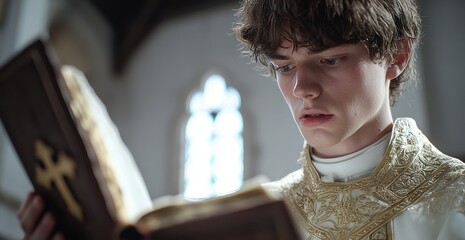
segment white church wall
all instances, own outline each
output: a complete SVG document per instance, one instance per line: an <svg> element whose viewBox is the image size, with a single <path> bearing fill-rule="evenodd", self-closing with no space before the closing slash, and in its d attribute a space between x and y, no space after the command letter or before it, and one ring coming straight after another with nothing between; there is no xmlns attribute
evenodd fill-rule
<svg viewBox="0 0 465 240"><path fill-rule="evenodd" d="M296 162L302 142L274 81L259 75L238 50L238 43L232 34L233 7L229 6L209 12L198 13L167 22L156 28L136 54L122 80L124 85L124 95L114 101L120 111L115 113L116 120L122 127L121 132L137 159L153 196L177 193L179 152L180 143L179 138L181 124L186 110L185 105L190 92L199 85L203 74L210 69L215 69L223 73L228 83L236 88L242 95L242 109L245 120L246 161L251 170L247 172L249 177L262 174L274 179L281 177L286 173L298 167Z"/></svg>
<svg viewBox="0 0 465 240"><path fill-rule="evenodd" d="M424 57L424 80L426 88L426 101L429 111L428 117L431 123L432 142L440 149L444 152L457 157L465 158L465 107L463 106L465 102L465 79L463 71L465 68L465 62L463 58L465 54L465 32L463 26L465 19L465 1L459 0L445 0L443 1L422 1L423 6L422 10L424 25L425 37L423 41Z"/></svg>

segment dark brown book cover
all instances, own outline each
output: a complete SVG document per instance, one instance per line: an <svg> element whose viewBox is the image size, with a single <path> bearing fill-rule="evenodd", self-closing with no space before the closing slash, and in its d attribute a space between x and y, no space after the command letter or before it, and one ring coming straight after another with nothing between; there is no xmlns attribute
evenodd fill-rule
<svg viewBox="0 0 465 240"><path fill-rule="evenodd" d="M223 214L210 216L163 228L148 234L146 239L157 240L216 240L220 239L225 240L295 240L299 239L291 219L283 202L281 201L274 201L262 204Z"/></svg>
<svg viewBox="0 0 465 240"><path fill-rule="evenodd" d="M155 208L142 216L134 223L133 228L128 228L122 236L130 236L122 239L167 240L214 240L218 239L233 240L296 240L301 239L294 225L294 220L289 213L285 204L278 196L268 191L260 184L253 184L249 182L238 191L225 195L201 201L190 202L185 200L167 199L165 205L160 204Z"/></svg>
<svg viewBox="0 0 465 240"><path fill-rule="evenodd" d="M68 104L65 100L60 84L63 80L59 70L59 66L50 47L46 46L44 41L39 40L33 43L7 63L0 71L0 118L35 190L44 198L46 205L57 217L59 228L66 233L67 239L111 239L113 235L117 224L112 212L112 203L104 198L104 189L99 186L92 166L95 155L90 148L86 149L84 141L80 134L70 113Z"/></svg>

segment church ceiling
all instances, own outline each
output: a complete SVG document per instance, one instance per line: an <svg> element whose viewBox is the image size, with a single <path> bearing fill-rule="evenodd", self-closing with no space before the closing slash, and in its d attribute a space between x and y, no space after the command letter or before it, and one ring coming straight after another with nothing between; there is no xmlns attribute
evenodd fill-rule
<svg viewBox="0 0 465 240"><path fill-rule="evenodd" d="M114 37L113 41L114 51L114 68L115 72L122 72L126 63L134 51L143 41L148 34L158 25L162 22L170 18L178 17L189 13L214 7L224 4L238 2L238 0L129 0L88 0L99 11L108 22L112 29Z"/></svg>

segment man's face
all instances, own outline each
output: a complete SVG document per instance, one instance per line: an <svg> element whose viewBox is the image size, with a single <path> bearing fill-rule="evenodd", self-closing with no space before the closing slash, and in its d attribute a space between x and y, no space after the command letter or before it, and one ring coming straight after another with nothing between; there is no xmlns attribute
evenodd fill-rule
<svg viewBox="0 0 465 240"><path fill-rule="evenodd" d="M307 143L313 147L314 153L322 157L335 157L356 151L370 144L378 139L388 131L392 125L392 120L389 103L389 89L390 69L385 61L372 62L367 49L362 43L343 45L328 49L319 53L310 53L304 48L300 48L294 51L290 42L284 41L271 58L271 63L275 66L278 85L293 115L295 121Z"/></svg>

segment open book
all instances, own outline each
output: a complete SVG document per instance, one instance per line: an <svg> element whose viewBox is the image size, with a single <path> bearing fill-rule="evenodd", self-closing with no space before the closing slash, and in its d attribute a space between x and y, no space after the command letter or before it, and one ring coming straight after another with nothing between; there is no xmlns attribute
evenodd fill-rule
<svg viewBox="0 0 465 240"><path fill-rule="evenodd" d="M0 69L0 117L30 180L35 189L45 200L47 209L53 212L58 220L58 228L65 233L67 239L216 239L299 239L292 221L282 201L271 195L259 186L246 188L226 196L200 202L192 202L182 201L154 209L144 182L132 156L121 139L104 106L93 91L83 74L76 68L60 65L46 41L37 40L16 56Z"/></svg>

